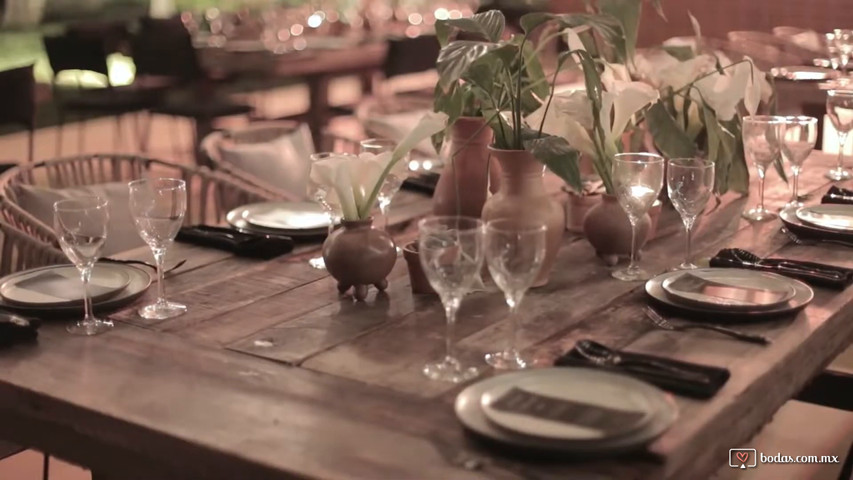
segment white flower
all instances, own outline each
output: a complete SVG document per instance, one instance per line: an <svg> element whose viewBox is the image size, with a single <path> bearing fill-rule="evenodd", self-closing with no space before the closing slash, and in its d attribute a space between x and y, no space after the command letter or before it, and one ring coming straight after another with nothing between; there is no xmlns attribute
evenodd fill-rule
<svg viewBox="0 0 853 480"><path fill-rule="evenodd" d="M738 106L742 101L749 115L754 115L764 94L766 80L763 73L755 67L751 60L747 57L745 61L724 69L723 74L717 73L703 78L694 84L700 95L698 97L695 92L691 95L698 100L702 100L716 112L717 118L723 121L729 120L736 115ZM769 84L766 89L769 91Z"/></svg>

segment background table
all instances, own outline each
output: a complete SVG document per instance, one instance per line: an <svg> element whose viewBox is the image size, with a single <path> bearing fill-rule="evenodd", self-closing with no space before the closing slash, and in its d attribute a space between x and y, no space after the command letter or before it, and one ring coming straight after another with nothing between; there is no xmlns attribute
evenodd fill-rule
<svg viewBox="0 0 853 480"><path fill-rule="evenodd" d="M742 444L850 342L853 332L853 291L816 290L814 302L799 315L742 327L772 337L773 344L764 348L711 334L656 331L640 312L645 302L642 284L615 281L584 239L567 235L549 284L526 297L520 344L532 350L539 365L547 365L579 338L590 337L612 346L730 368L732 377L714 398L704 401L675 397L681 418L642 455L583 461L539 461L496 452L466 434L454 416L451 402L462 387L429 381L420 374L422 363L441 356L445 321L438 299L410 295L405 264L400 260L391 275L388 294L371 293L365 304L338 297L333 279L305 264L311 248L267 262L236 258L219 251L178 244L170 254L171 262L187 257L187 265L167 280L170 298L190 305L188 314L163 321L146 321L135 315L137 304L113 315L119 326L105 335L85 339L66 334L61 323L46 323L37 346L19 346L0 353L0 436L127 479L343 478L650 478L703 478L727 462L728 449ZM777 222L749 225L738 214L755 200L728 195L698 226L693 248L707 256L726 246L745 247L760 255L775 254L853 266L849 253L836 246L805 247L789 245ZM503 344L506 310L501 294L475 293L464 301L458 327L460 356L469 361L480 361L482 354ZM659 272L679 262L683 253L683 230L674 211L664 210L658 238L644 248L643 265ZM413 236L412 219L429 212L428 199L405 193L393 207L402 239ZM817 152L806 164L800 189L822 193L828 185L821 175L834 159ZM771 173L766 196L770 206L782 205L789 195L786 186ZM141 249L127 255L148 258ZM139 303L153 299L153 289Z"/></svg>

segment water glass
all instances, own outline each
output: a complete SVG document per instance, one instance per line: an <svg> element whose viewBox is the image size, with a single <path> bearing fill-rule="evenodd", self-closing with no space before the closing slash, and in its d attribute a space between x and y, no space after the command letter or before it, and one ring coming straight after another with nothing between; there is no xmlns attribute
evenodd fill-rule
<svg viewBox="0 0 853 480"><path fill-rule="evenodd" d="M378 201L380 210L384 218L384 229L387 230L388 224L388 214L391 202L394 196L399 190L404 180L393 174L388 174L378 196ZM377 138L372 138L360 141L360 153L371 153L375 155L387 152L393 152L397 147L397 143L393 140ZM408 159L404 157L401 161L408 165Z"/></svg>
<svg viewBox="0 0 853 480"><path fill-rule="evenodd" d="M166 300L164 282L164 264L167 251L172 244L183 222L187 204L186 184L184 180L169 178L156 178L132 181L128 184L130 196L129 198L130 212L140 236L151 248L157 269L158 281L158 297L155 303L140 308L138 314L145 319L167 319L183 314L187 309L186 305Z"/></svg>
<svg viewBox="0 0 853 480"><path fill-rule="evenodd" d="M748 116L743 118L743 141L746 160L755 166L759 177L759 205L742 213L743 217L751 221L761 222L776 218L776 214L765 208L764 201L764 192L766 172L768 167L781 156L781 147L785 123L784 117L778 116Z"/></svg>
<svg viewBox="0 0 853 480"><path fill-rule="evenodd" d="M817 119L809 116L786 116L784 120L784 134L781 148L783 157L790 165L793 179L792 184L792 197L784 208L796 208L804 206L799 200L798 189L798 179L805 161L814 148L817 138Z"/></svg>
<svg viewBox="0 0 853 480"><path fill-rule="evenodd" d="M515 220L493 220L486 225L485 240L485 256L489 271L496 284L503 291L509 310L509 332L506 345L502 351L490 353L485 356L486 362L497 369L523 369L529 365L529 361L522 356L515 345L519 326L519 307L527 291L533 283L542 266L545 257L547 228L544 224L519 222Z"/></svg>
<svg viewBox="0 0 853 480"><path fill-rule="evenodd" d="M106 319L98 319L93 315L89 286L92 270L100 254L106 239L109 220L108 201L99 197L94 196L58 201L53 204L55 230L61 249L80 272L84 293L84 318L67 327L67 331L76 335L94 335L113 328L113 322Z"/></svg>
<svg viewBox="0 0 853 480"><path fill-rule="evenodd" d="M445 309L447 329L445 341L445 356L441 361L424 365L423 372L429 379L458 383L474 378L480 372L474 367L463 366L456 357L454 349L455 326L457 319L457 312L464 297L471 289L482 267L484 256L483 240L484 234L484 226L481 220L468 217L435 217L423 219L419 223L419 237L418 244L420 261L425 274L430 284L439 296Z"/></svg>
<svg viewBox="0 0 853 480"><path fill-rule="evenodd" d="M836 181L846 180L851 178L851 172L844 168L844 156L843 152L849 133L853 127L853 90L843 90L837 89L827 91L827 99L826 103L827 113L833 125L837 132L839 147L838 149L837 166L827 172L825 176L830 179Z"/></svg>
<svg viewBox="0 0 853 480"><path fill-rule="evenodd" d="M715 176L715 165L711 161L695 158L670 159L667 168L667 185L668 195L674 207L679 214L685 227L686 245L686 253L684 262L677 268L681 269L694 269L699 268L692 262L691 249L692 230L696 219L703 211L713 191Z"/></svg>
<svg viewBox="0 0 853 480"><path fill-rule="evenodd" d="M631 255L629 266L625 269L617 270L612 273L612 277L625 281L632 281L645 280L649 278L649 274L638 266L638 244L641 240L637 233L637 223L648 211L658 196L663 185L664 169L664 158L658 155L649 153L624 153L615 155L612 166L612 177L617 199L620 205L627 214L632 230Z"/></svg>
<svg viewBox="0 0 853 480"><path fill-rule="evenodd" d="M833 34L833 42L843 75L842 79L846 81L847 79L849 62L853 53L853 30L847 29L834 29Z"/></svg>
<svg viewBox="0 0 853 480"><path fill-rule="evenodd" d="M327 235L331 235L335 226L341 218L341 206L333 189L329 186L317 184L308 178L307 193L310 198L322 206L329 220L329 224ZM321 152L309 155L311 163L326 159L333 156L353 157L352 154L329 152ZM325 263L322 254L309 259L308 263L313 268L321 270L325 270Z"/></svg>

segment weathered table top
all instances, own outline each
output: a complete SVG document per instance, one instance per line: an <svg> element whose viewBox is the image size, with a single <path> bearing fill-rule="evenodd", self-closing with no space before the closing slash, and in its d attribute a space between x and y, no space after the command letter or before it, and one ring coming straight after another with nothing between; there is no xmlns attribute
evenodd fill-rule
<svg viewBox="0 0 853 480"><path fill-rule="evenodd" d="M520 343L534 352L538 363L545 366L580 337L590 337L613 346L730 368L732 377L714 398L704 401L675 397L681 413L677 422L642 454L622 458L550 461L517 458L496 452L465 433L453 414L452 401L461 387L426 380L419 371L423 363L441 356L445 321L437 298L411 296L404 261L397 262L387 296L371 294L365 304L338 297L332 278L307 266L308 251L266 262L236 258L219 251L177 244L170 259L189 258L187 266L166 280L170 298L190 305L187 315L163 321L145 321L134 314L136 306L152 299L154 289L135 305L112 316L120 322L112 332L92 338L70 337L59 323L46 323L36 346L19 346L0 353L0 436L127 479L406 478L703 478L727 461L728 449L743 443L852 340L853 291L816 290L815 301L798 316L742 326L772 337L774 344L763 348L711 334L655 331L639 312L645 301L642 284L614 281L585 240L567 235L549 285L528 294ZM745 247L761 255L776 253L853 267L853 260L842 246L789 246L776 221L752 226L739 219L740 210L756 201L727 195L719 207L704 217L695 235L695 250L707 256L725 246ZM464 301L458 326L460 355L471 362L503 343L505 307L499 293L477 293ZM665 209L658 238L645 247L643 265L660 272L682 260L684 236L675 212ZM800 191L824 192L828 183L820 176L833 159L817 152L806 165ZM402 193L396 211L399 218L413 218L428 211L428 201ZM775 207L788 199L787 188L771 173L766 201Z"/></svg>

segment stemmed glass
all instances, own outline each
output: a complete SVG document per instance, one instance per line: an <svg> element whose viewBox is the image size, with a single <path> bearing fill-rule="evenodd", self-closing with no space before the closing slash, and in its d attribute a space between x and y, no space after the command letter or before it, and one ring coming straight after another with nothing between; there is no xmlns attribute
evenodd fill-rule
<svg viewBox="0 0 853 480"><path fill-rule="evenodd" d="M132 181L128 184L130 196L129 200L131 216L141 237L150 247L157 267L158 283L158 297L155 303L142 307L137 311L140 316L147 319L167 319L183 314L188 309L185 305L165 300L164 263L168 247L172 244L182 224L187 204L186 184L184 180L169 178L156 178Z"/></svg>
<svg viewBox="0 0 853 480"><path fill-rule="evenodd" d="M747 161L753 163L756 167L759 179L759 205L743 212L742 216L751 221L764 221L776 218L776 214L765 208L764 201L764 190L766 173L767 169L780 155L785 122L784 116L746 116L743 120L743 135L744 153Z"/></svg>
<svg viewBox="0 0 853 480"><path fill-rule="evenodd" d="M341 208L334 191L323 185L317 184L309 179L307 190L310 198L321 205L325 211L329 221L329 223L327 235L331 235L341 215ZM352 157L353 154L328 152L321 152L309 155L311 163L326 159L332 156ZM313 268L321 270L325 269L325 263L322 255L309 259L309 265Z"/></svg>
<svg viewBox="0 0 853 480"><path fill-rule="evenodd" d="M849 80L848 75L848 67L851 56L853 56L853 30L847 29L834 29L832 40L839 58L839 61L843 76L842 79L845 83Z"/></svg>
<svg viewBox="0 0 853 480"><path fill-rule="evenodd" d="M830 179L836 181L851 179L851 173L844 168L843 157L844 159L844 149L849 132L853 129L853 90L837 90L828 90L826 105L828 115L835 129L836 129L839 142L839 148L837 166L827 172L825 176Z"/></svg>
<svg viewBox="0 0 853 480"><path fill-rule="evenodd" d="M785 119L783 142L781 146L782 155L790 165L793 178L791 199L783 208L802 207L803 203L799 201L798 188L798 180L804 162L814 148L817 138L817 119L809 116L787 116Z"/></svg>
<svg viewBox="0 0 853 480"><path fill-rule="evenodd" d="M612 168L613 182L619 203L628 216L632 231L631 257L629 266L625 269L613 271L612 276L620 280L627 281L645 280L649 278L649 274L638 266L637 262L638 246L637 223L648 211L658 196L663 185L664 167L664 159L659 155L648 153L623 153L614 156Z"/></svg>
<svg viewBox="0 0 853 480"><path fill-rule="evenodd" d="M419 223L419 238L418 242L420 262L430 285L438 293L445 310L447 325L445 344L445 356L441 361L424 365L423 372L430 379L458 383L475 377L479 373L477 368L463 366L455 356L454 347L455 328L457 312L464 297L470 290L482 267L484 256L483 240L484 234L483 221L468 217L435 217L423 219Z"/></svg>
<svg viewBox="0 0 853 480"><path fill-rule="evenodd" d="M498 369L524 369L529 363L516 348L516 340L519 327L519 307L527 291L534 281L542 266L545 256L547 227L542 224L522 223L512 220L493 220L486 225L485 242L485 255L488 268L494 281L503 292L510 311L510 329L505 348L501 351L487 354L484 358L488 364Z"/></svg>
<svg viewBox="0 0 853 480"><path fill-rule="evenodd" d="M393 174L389 174L386 179L379 193L378 198L379 207L384 219L384 229L387 230L388 224L388 214L391 202L394 196L399 190L402 184L402 179ZM397 148L397 143L392 140L376 138L372 138L360 141L360 153L371 153L376 155L387 152L392 152ZM402 159L404 164L408 163L406 159Z"/></svg>
<svg viewBox="0 0 853 480"><path fill-rule="evenodd" d="M686 253L684 262L677 268L682 269L694 269L699 268L692 261L691 250L692 228L696 219L703 211L712 193L715 179L715 166L713 162L706 160L694 158L670 159L667 168L667 183L668 195L674 207L680 215L685 228L686 244Z"/></svg>
<svg viewBox="0 0 853 480"><path fill-rule="evenodd" d="M93 196L55 202L53 207L54 215L54 227L62 250L80 272L84 293L84 318L67 327L68 332L77 335L94 335L113 328L113 321L97 318L93 315L89 286L92 270L100 254L106 239L109 220L108 201L99 197Z"/></svg>

